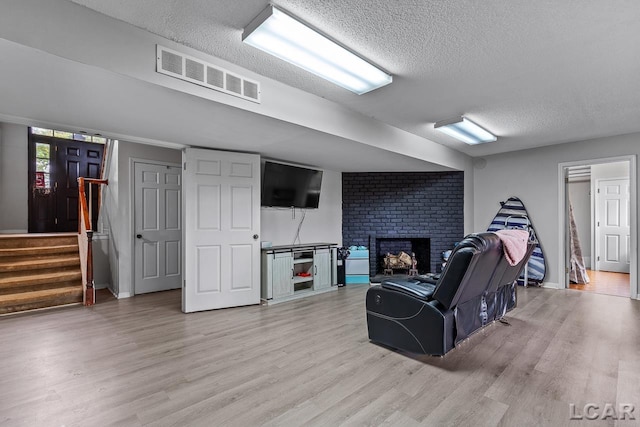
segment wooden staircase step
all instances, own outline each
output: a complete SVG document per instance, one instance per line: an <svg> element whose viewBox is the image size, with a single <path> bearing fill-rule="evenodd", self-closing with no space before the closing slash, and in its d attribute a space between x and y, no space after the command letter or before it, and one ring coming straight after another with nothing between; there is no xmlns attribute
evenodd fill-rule
<svg viewBox="0 0 640 427"><path fill-rule="evenodd" d="M79 262L74 265L66 265L56 266L52 268L43 268L30 270L28 269L24 270L6 271L0 271L0 282L3 283L3 279L7 279L14 278L18 280L22 280L26 277L31 277L35 275L55 275L59 273L63 273L76 272L81 273ZM0 288L2 285L0 284Z"/></svg>
<svg viewBox="0 0 640 427"><path fill-rule="evenodd" d="M28 310L82 302L83 298L82 276L77 233L33 233L20 235L0 235L0 314L5 314Z"/></svg>
<svg viewBox="0 0 640 427"><path fill-rule="evenodd" d="M74 244L39 247L2 248L0 248L0 259L11 257L21 257L26 256L33 257L71 253L78 253L78 243Z"/></svg>
<svg viewBox="0 0 640 427"><path fill-rule="evenodd" d="M83 291L82 286L72 286L63 288L42 290L5 295L0 295L0 314L4 314L40 308L77 303L81 303L83 299Z"/></svg>
<svg viewBox="0 0 640 427"><path fill-rule="evenodd" d="M0 249L13 248L42 247L49 246L70 245L77 244L78 237L78 233L57 233L53 234L37 233L33 233L29 234L24 234L16 235L14 234L0 235Z"/></svg>
<svg viewBox="0 0 640 427"><path fill-rule="evenodd" d="M4 260L0 262L0 272L28 271L51 268L56 268L68 266L80 266L80 259L78 254L73 255L59 256L53 258L43 259L29 259L18 261L11 260L9 261Z"/></svg>
<svg viewBox="0 0 640 427"><path fill-rule="evenodd" d="M4 288L0 286L0 295L16 294L19 293L28 292L61 288L82 286L82 280L77 279L69 281L61 282L55 282L36 284L30 284L23 286L17 286Z"/></svg>
<svg viewBox="0 0 640 427"><path fill-rule="evenodd" d="M32 285L40 285L74 281L75 280L82 280L82 274L80 270L63 271L51 273L51 272L35 274L31 274L22 276L14 276L0 277L0 288L23 288Z"/></svg>

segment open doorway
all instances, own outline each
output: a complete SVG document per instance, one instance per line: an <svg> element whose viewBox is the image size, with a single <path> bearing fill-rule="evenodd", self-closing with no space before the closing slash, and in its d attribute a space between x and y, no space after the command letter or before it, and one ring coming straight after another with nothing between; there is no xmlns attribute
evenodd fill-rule
<svg viewBox="0 0 640 427"><path fill-rule="evenodd" d="M563 188L561 192L563 211L562 219L563 229L562 251L564 264L564 287L584 291L612 295L637 298L637 287L635 273L636 257L634 232L636 224L634 209L636 197L635 180L635 162L633 157L624 157L581 162L561 165L561 175L563 179Z"/></svg>
<svg viewBox="0 0 640 427"><path fill-rule="evenodd" d="M29 159L28 170L29 174L28 223L28 233L43 233L70 232L78 230L78 177L100 178L106 138L88 135L33 127L29 129L29 142L28 151ZM97 223L98 207L98 192L91 196L94 230Z"/></svg>

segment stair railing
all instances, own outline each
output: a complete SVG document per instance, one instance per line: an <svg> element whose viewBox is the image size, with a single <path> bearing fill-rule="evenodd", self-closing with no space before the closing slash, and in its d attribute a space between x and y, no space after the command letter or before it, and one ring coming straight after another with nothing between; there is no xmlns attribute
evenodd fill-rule
<svg viewBox="0 0 640 427"><path fill-rule="evenodd" d="M95 184L99 192L98 201L98 211L100 208L100 203L101 199L100 195L101 189L101 185L108 185L108 180L79 177L78 180L78 188L79 192L78 203L78 237L81 268L82 272L83 294L83 302L85 306L90 306L95 304L95 293L93 271L93 259L92 240L93 236L92 211L92 189ZM85 188L88 184L89 192L89 197L87 200Z"/></svg>

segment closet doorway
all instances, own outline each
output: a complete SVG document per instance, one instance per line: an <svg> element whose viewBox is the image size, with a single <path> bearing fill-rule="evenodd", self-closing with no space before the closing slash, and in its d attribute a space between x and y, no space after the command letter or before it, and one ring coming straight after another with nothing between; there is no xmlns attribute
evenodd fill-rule
<svg viewBox="0 0 640 427"><path fill-rule="evenodd" d="M563 238L564 287L584 291L612 295L637 298L637 280L635 276L637 255L633 235L636 225L634 204L636 199L635 188L635 159L628 157L607 159L560 165L564 191L561 191L563 211L562 222L564 226Z"/></svg>

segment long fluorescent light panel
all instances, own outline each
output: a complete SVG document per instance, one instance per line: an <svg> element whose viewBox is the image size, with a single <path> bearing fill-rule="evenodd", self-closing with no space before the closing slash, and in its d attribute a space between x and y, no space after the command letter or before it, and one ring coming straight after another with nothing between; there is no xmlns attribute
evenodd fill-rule
<svg viewBox="0 0 640 427"><path fill-rule="evenodd" d="M270 5L247 26L243 33L243 41L248 44L304 69L355 93L360 95L386 85L392 82L392 76L371 64L328 38L293 16L275 7Z"/></svg>
<svg viewBox="0 0 640 427"><path fill-rule="evenodd" d="M455 119L442 121L435 123L434 128L454 138L471 145L496 141L497 137L465 117L460 117Z"/></svg>

